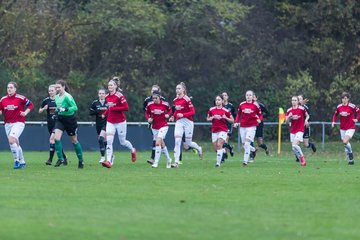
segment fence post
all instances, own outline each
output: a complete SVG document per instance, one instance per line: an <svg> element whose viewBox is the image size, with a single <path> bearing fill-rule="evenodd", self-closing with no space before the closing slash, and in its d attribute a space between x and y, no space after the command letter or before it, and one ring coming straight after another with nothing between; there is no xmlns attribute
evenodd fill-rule
<svg viewBox="0 0 360 240"><path fill-rule="evenodd" d="M322 146L321 144L322 150L324 150L325 144L325 124L326 123L322 122Z"/></svg>
<svg viewBox="0 0 360 240"><path fill-rule="evenodd" d="M238 142L237 146L238 144L237 149L239 153L241 150L241 140L240 131L240 127L239 125L237 129L238 131Z"/></svg>

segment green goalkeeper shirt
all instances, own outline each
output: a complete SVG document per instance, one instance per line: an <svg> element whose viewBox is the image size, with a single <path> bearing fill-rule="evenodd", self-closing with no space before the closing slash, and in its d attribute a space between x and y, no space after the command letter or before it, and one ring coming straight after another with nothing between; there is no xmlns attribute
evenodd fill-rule
<svg viewBox="0 0 360 240"><path fill-rule="evenodd" d="M60 97L58 93L55 97L56 107L57 105L56 111L57 111L59 115L66 116L71 116L75 114L75 113L78 109L76 104L73 98L69 93L65 92L64 95L61 96ZM63 108L67 110L65 111L60 111L60 108Z"/></svg>

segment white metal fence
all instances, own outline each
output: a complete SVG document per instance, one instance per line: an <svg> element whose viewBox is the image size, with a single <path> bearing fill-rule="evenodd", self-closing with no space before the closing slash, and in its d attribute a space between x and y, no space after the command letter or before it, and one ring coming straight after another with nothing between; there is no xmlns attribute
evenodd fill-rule
<svg viewBox="0 0 360 240"><path fill-rule="evenodd" d="M339 138L339 134L338 130L331 130L331 122L322 122L318 121L316 122L310 122L312 133L311 138L316 139L316 142L321 142L321 149L325 149L325 145L328 138ZM203 132L203 136L206 136L206 139L210 136L209 131L211 124L210 122L195 122L194 124L196 129L195 130L195 138L198 131L199 133L200 128L204 128L202 132ZM278 122L265 122L265 128L264 126L265 136L265 140L267 140L267 136L266 131L271 131L271 136L278 135L277 131L278 127ZM147 127L148 123L146 122L128 122L127 125L132 126ZM33 125L46 126L46 121L29 121L25 123L28 125ZM282 138L284 139L287 135L289 128L286 124L283 124L282 129ZM96 122L78 122L79 125L90 126L94 126ZM237 141L237 145L239 151L241 148L241 142L240 135L238 132ZM233 135L233 142L236 138ZM174 123L169 123L170 125L174 125ZM359 126L360 124L358 123L355 125ZM1 121L0 124L4 124ZM340 125L337 122L336 125Z"/></svg>

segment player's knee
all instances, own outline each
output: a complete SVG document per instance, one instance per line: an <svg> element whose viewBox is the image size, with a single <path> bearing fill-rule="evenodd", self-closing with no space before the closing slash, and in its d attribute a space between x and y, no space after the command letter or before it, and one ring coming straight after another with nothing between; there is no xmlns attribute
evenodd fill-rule
<svg viewBox="0 0 360 240"><path fill-rule="evenodd" d="M17 139L11 136L8 138L9 145L10 144L11 145L15 143L16 144L17 143Z"/></svg>

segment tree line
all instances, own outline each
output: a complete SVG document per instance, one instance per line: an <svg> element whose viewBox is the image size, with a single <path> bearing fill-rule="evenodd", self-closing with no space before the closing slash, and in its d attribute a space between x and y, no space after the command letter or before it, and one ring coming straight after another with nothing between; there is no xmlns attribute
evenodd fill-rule
<svg viewBox="0 0 360 240"><path fill-rule="evenodd" d="M19 85L19 92L29 97L38 106L47 93L47 86L60 78L68 82L79 107L79 119L83 121L91 120L88 111L89 105L97 96L97 89L104 86L109 78L116 75L122 79L121 87L131 107L127 115L129 121L144 121L142 106L143 99L148 95L152 84L160 84L164 96L171 101L175 96L175 87L180 81L185 82L196 109L196 121L205 121L206 114L216 94L226 91L236 107L244 98L245 91L252 88L273 114L268 120L276 121L278 107L289 108L291 95L302 94L310 100L313 119L329 121L343 91L350 91L354 104L360 104L360 78L360 2L356 0L308 1L292 0L229 0L225 1L209 0L56 0L5 0L0 2L0 87L5 96L7 82L16 81ZM29 120L42 120L43 116L34 113L29 115Z"/></svg>

